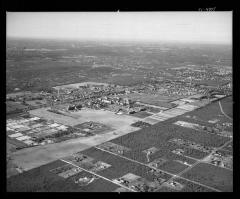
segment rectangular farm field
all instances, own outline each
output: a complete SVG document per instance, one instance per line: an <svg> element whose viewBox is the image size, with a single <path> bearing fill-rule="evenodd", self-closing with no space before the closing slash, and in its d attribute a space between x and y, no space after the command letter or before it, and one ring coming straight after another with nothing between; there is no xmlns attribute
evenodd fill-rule
<svg viewBox="0 0 240 199"><path fill-rule="evenodd" d="M143 118L153 115L144 111L139 111L141 112L138 112L130 115L138 118Z"/></svg>
<svg viewBox="0 0 240 199"><path fill-rule="evenodd" d="M144 119L144 123L145 122L152 124L155 124L159 122L159 120L154 119L149 117L149 118Z"/></svg>
<svg viewBox="0 0 240 199"><path fill-rule="evenodd" d="M183 121L190 123L197 124L201 126L212 127L216 126L215 125L214 123L209 123L208 121L204 121L194 115L194 111L193 113L189 113L188 117L184 116L182 116L179 118Z"/></svg>
<svg viewBox="0 0 240 199"><path fill-rule="evenodd" d="M122 154L122 156L123 156L130 159L135 160L142 163L147 163L148 161L146 160L148 160L145 153L143 151L139 150L130 150L132 151L128 151Z"/></svg>
<svg viewBox="0 0 240 199"><path fill-rule="evenodd" d="M225 98L220 101L223 109L226 114L231 117L233 116L233 108L232 104L233 106L232 96Z"/></svg>
<svg viewBox="0 0 240 199"><path fill-rule="evenodd" d="M172 152L167 153L164 157L170 160L182 162L186 162L184 163L191 165L195 163L196 161L196 160L189 158L183 155L177 154L176 154L171 151Z"/></svg>
<svg viewBox="0 0 240 199"><path fill-rule="evenodd" d="M179 171L180 168L180 170L181 172L181 168L185 168L186 166L184 165L190 165L194 163L196 161L195 160L188 158L182 155L175 154L171 152L172 148L167 146L161 146L163 147L156 148L156 151L148 154L146 152L137 150L132 150L123 154L123 156L146 164L153 161L158 158L163 158L167 160L166 166L163 167L165 168L160 168L167 171L171 173L172 172L174 173ZM179 167L176 171L176 167L175 169L173 168L177 165L179 165Z"/></svg>
<svg viewBox="0 0 240 199"><path fill-rule="evenodd" d="M146 179L151 181L154 179L154 175L150 172L150 168L141 164L125 159L121 157L116 156L107 152L105 152L95 148L93 148L82 152L82 153L91 157L107 163L111 165L112 166L108 168L97 173L100 175L102 175L107 178L112 179L118 178L126 174L127 173L132 173L140 176L146 178ZM169 179L171 176L163 172L160 176L165 179Z"/></svg>
<svg viewBox="0 0 240 199"><path fill-rule="evenodd" d="M59 160L53 162L43 166L29 170L18 175L13 176L7 179L7 191L12 192L24 192L47 191L51 188L54 183L62 183L64 180L60 177L50 172L49 170L56 168L60 166L63 166L65 163Z"/></svg>
<svg viewBox="0 0 240 199"><path fill-rule="evenodd" d="M215 190L208 188L204 186L202 186L198 184L191 182L181 178L176 178L173 180L184 185L184 188L180 191L183 192L216 192Z"/></svg>
<svg viewBox="0 0 240 199"><path fill-rule="evenodd" d="M215 191L204 186L202 186L198 184L191 182L181 178L174 178L173 181L180 184L183 187L179 190L177 189L173 186L165 185L165 184L158 190L155 192L215 192Z"/></svg>
<svg viewBox="0 0 240 199"><path fill-rule="evenodd" d="M162 110L159 108L149 106L146 106L148 112L154 113L158 113Z"/></svg>
<svg viewBox="0 0 240 199"><path fill-rule="evenodd" d="M147 128L139 130L123 136L111 140L111 142L125 146L135 150L144 150L153 146L160 147L164 144L167 138L172 135L171 129L166 129L166 124L163 124L163 121L161 125L157 124L151 126Z"/></svg>
<svg viewBox="0 0 240 199"><path fill-rule="evenodd" d="M226 142L230 140L230 138L220 136L215 134L197 131L198 130L190 129L185 127L179 126L176 125L175 130L176 128L176 134L175 132L176 137L186 139L187 137L187 140L192 141L196 143L198 143L204 146L213 147L219 147L226 143Z"/></svg>
<svg viewBox="0 0 240 199"><path fill-rule="evenodd" d="M225 117L222 113L220 108L219 103L220 102L216 101L208 105L207 106L197 110L191 113L191 114L195 116L201 120L208 121L214 119L212 118L216 118L220 120L220 122L229 122L229 119ZM220 99L221 105L223 100L221 100ZM225 110L228 111L228 109ZM230 114L231 110L229 113ZM223 108L224 110L224 107Z"/></svg>
<svg viewBox="0 0 240 199"><path fill-rule="evenodd" d="M165 161L160 165L157 168L170 173L176 174L182 171L190 166L196 162L195 160L191 159L181 155L175 154L171 152L168 153L160 158L161 159ZM156 161L158 159L157 157ZM155 161L154 159L153 163Z"/></svg>
<svg viewBox="0 0 240 199"><path fill-rule="evenodd" d="M147 164L152 165L157 168L174 174L178 173L190 166L197 161L194 160L181 155L175 154L170 151L165 151L165 153L159 152L161 153L156 152L151 158L151 162ZM155 161L155 165L154 163Z"/></svg>
<svg viewBox="0 0 240 199"><path fill-rule="evenodd" d="M128 150L123 151L120 155L142 163L144 163L146 164L154 160L154 159L168 155L167 159L176 160L183 160L189 162L189 160L191 165L194 161L188 158L186 158L182 156L174 154L170 155L169 154L173 148L174 147L165 143L156 147L152 145L151 147L145 147L144 149L138 148L130 149L129 147ZM112 150L110 151L119 155L118 153ZM101 145L98 146L96 146L101 148ZM122 146L121 144L120 146ZM107 150L106 148L105 150Z"/></svg>
<svg viewBox="0 0 240 199"><path fill-rule="evenodd" d="M12 144L16 146L16 148L20 148L27 147L27 143L26 145L25 143L20 141L16 139L8 138L7 141Z"/></svg>
<svg viewBox="0 0 240 199"><path fill-rule="evenodd" d="M200 163L187 172L183 174L183 177L200 183L212 187L221 191L229 192L233 191L233 175L232 171L219 167L208 164Z"/></svg>

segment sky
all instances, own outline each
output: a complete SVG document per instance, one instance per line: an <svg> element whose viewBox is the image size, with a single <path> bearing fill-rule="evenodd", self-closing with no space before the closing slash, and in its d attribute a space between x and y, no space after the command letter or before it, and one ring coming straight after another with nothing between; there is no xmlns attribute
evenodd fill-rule
<svg viewBox="0 0 240 199"><path fill-rule="evenodd" d="M173 41L194 42L217 43L232 44L232 12L201 12L196 12L7 12L6 31L7 37L30 38L62 39L101 40L130 40L134 41L138 40L145 41Z"/></svg>

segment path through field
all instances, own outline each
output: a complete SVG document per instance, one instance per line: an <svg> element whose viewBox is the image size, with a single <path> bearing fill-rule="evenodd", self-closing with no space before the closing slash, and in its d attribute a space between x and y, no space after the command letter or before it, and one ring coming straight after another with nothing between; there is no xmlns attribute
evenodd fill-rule
<svg viewBox="0 0 240 199"><path fill-rule="evenodd" d="M223 115L224 114L228 119L232 120L232 118L230 117L224 112L220 101L219 102L220 109Z"/></svg>

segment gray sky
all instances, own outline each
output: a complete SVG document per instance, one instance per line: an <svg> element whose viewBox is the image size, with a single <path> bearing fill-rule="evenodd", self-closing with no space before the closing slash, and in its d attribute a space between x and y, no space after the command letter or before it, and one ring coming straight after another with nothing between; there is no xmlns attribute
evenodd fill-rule
<svg viewBox="0 0 240 199"><path fill-rule="evenodd" d="M181 41L219 43L232 43L232 12L51 12L7 12L7 37L43 38L72 39L84 39L125 40L139 40L162 41Z"/></svg>

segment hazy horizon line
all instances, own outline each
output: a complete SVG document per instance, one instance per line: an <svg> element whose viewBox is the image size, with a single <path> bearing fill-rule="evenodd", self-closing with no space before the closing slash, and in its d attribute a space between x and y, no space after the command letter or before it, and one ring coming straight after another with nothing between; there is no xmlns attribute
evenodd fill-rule
<svg viewBox="0 0 240 199"><path fill-rule="evenodd" d="M146 43L177 43L192 44L196 44L223 45L232 45L232 41L231 43L227 42L223 42L205 41L199 41L193 40L195 41L187 40L157 40L145 39L147 40L139 39L126 39L112 38L108 39L96 38L64 38L56 37L58 38L48 37L22 37L10 36L6 36L6 41L9 40L13 39L24 40L42 40L61 41L76 41L95 42L121 42Z"/></svg>

